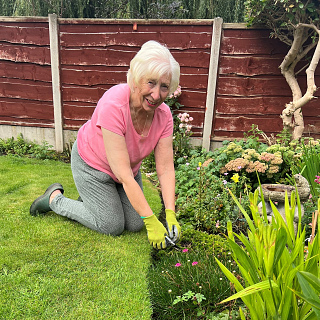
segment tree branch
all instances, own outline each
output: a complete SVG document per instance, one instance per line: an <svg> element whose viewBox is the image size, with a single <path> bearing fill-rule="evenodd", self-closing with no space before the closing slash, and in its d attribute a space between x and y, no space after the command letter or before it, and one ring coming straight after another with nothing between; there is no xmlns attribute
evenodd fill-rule
<svg viewBox="0 0 320 320"><path fill-rule="evenodd" d="M307 89L305 94L298 99L294 99L291 103L287 104L285 109L283 111L281 116L285 128L294 128L292 138L297 139L301 137L304 129L303 118L301 111L302 106L314 98L314 94L317 89L315 82L314 74L320 59L320 42L318 38L315 51L313 55L309 66L306 71L307 77ZM303 24L299 24L300 26L314 29L317 33L320 39L320 31L315 25ZM292 114L294 116L295 124L293 125L291 121ZM290 86L292 91L294 95L293 87Z"/></svg>

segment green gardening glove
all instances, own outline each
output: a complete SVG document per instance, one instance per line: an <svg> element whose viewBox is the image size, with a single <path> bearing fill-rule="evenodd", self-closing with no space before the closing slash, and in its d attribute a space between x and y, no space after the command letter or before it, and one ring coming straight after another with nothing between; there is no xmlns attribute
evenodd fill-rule
<svg viewBox="0 0 320 320"><path fill-rule="evenodd" d="M166 223L169 234L170 239L175 243L180 237L181 235L181 228L179 224L176 219L176 215L174 211L170 209L166 209L165 211L166 215Z"/></svg>
<svg viewBox="0 0 320 320"><path fill-rule="evenodd" d="M153 215L146 217L143 218L147 231L149 243L155 248L158 249L162 249L166 248L165 236L167 235L167 231L163 225L157 218L154 214Z"/></svg>

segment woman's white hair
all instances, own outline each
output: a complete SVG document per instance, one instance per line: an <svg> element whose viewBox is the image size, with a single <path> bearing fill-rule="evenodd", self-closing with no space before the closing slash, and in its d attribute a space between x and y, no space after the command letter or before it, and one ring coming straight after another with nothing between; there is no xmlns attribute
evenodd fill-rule
<svg viewBox="0 0 320 320"><path fill-rule="evenodd" d="M169 88L169 94L173 93L177 88L179 84L180 72L180 67L177 61L173 57L168 48L155 41L151 40L143 44L141 48L135 56L130 63L130 67L127 74L127 82L132 91L135 86L140 86L140 83L143 78L151 79L155 79L157 80L164 75L172 77Z"/></svg>

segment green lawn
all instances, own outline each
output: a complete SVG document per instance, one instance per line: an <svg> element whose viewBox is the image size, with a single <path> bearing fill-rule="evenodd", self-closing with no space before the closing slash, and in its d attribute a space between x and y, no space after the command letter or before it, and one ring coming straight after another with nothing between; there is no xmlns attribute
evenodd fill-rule
<svg viewBox="0 0 320 320"><path fill-rule="evenodd" d="M118 237L107 236L90 230L77 223L59 216L52 212L42 217L33 217L29 215L30 204L38 196L53 182L60 182L65 187L65 196L76 199L78 195L72 177L70 165L61 162L2 156L0 160L0 286L0 319L42 319L110 319L115 320L150 319L152 312L148 292L146 276L150 260L150 248L145 229L139 233L125 233ZM159 212L161 206L158 194L147 180L144 180L145 194L154 211Z"/></svg>

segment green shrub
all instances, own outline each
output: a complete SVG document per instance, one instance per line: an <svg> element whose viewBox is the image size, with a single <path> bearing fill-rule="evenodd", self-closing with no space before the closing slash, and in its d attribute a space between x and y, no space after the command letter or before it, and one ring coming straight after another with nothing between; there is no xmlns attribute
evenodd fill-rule
<svg viewBox="0 0 320 320"><path fill-rule="evenodd" d="M0 139L0 155L11 155L21 157L26 156L31 158L35 158L41 160L49 159L54 160L58 160L66 162L70 162L72 143L68 144L66 149L62 153L58 153L54 150L52 145L50 145L45 141L42 142L42 144L37 144L36 142L32 142L24 139L22 134L20 133L16 139L13 137L6 139Z"/></svg>
<svg viewBox="0 0 320 320"><path fill-rule="evenodd" d="M176 172L176 188L178 212L178 217L182 224L184 229L193 228L211 233L225 232L227 223L230 220L241 229L244 222L238 208L232 200L227 188L231 189L236 194L241 198L241 202L246 208L249 204L247 194L250 184L246 176L237 174L231 175L228 174L216 176L215 173L216 170L215 163L211 157L213 153L197 150L191 151L191 158L187 158L185 163L181 163Z"/></svg>
<svg viewBox="0 0 320 320"><path fill-rule="evenodd" d="M221 235L210 234L197 230L191 229L183 231L181 241L181 245L185 247L191 247L195 251L202 251L216 255L230 251L231 248L229 246L225 236Z"/></svg>
<svg viewBox="0 0 320 320"><path fill-rule="evenodd" d="M0 153L10 155L8 154L19 156L27 156L38 159L50 159L54 158L55 154L55 150L52 150L52 146L45 142L40 145L36 143L25 140L24 139L22 134L19 134L17 138L0 139Z"/></svg>

